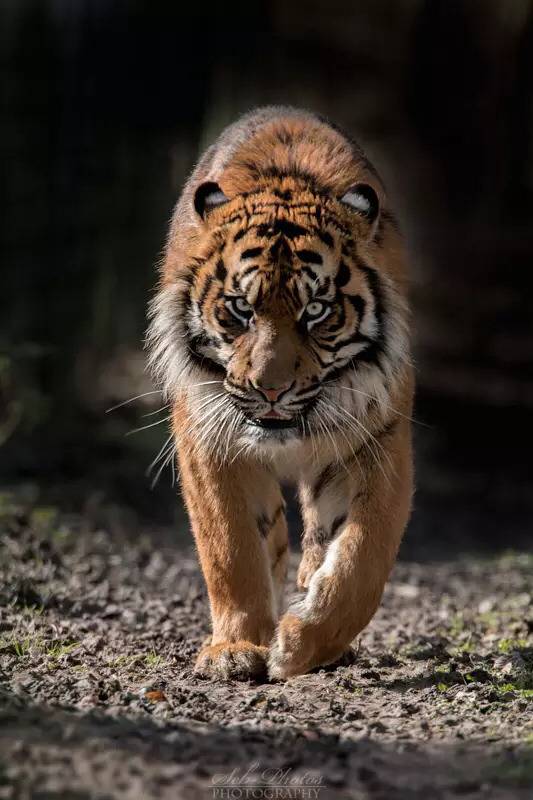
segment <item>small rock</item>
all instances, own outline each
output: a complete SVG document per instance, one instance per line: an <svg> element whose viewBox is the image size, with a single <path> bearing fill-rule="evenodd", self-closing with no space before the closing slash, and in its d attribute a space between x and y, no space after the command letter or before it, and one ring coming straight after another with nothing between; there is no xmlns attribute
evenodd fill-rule
<svg viewBox="0 0 533 800"><path fill-rule="evenodd" d="M121 615L121 609L118 605L114 604L108 604L102 612L101 616L106 619L113 618L117 617Z"/></svg>
<svg viewBox="0 0 533 800"><path fill-rule="evenodd" d="M339 716L343 715L345 710L343 705L337 701L335 700L331 700L330 703L330 711L335 715Z"/></svg>
<svg viewBox="0 0 533 800"><path fill-rule="evenodd" d="M488 597L481 601L478 606L478 613L485 614L491 612L494 608L497 602L496 597Z"/></svg>
<svg viewBox="0 0 533 800"><path fill-rule="evenodd" d="M344 714L343 721L349 721L347 722L364 719L364 714L358 709L348 709Z"/></svg>
<svg viewBox="0 0 533 800"><path fill-rule="evenodd" d="M90 708L98 705L100 701L98 696L94 693L90 693L81 698L77 705L81 708Z"/></svg>

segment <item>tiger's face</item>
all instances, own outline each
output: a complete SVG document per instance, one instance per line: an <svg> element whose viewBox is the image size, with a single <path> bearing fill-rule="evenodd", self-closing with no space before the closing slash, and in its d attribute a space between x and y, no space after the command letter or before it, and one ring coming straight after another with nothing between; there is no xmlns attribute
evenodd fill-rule
<svg viewBox="0 0 533 800"><path fill-rule="evenodd" d="M356 409L356 398L347 393L358 372L385 371L387 359L386 289L382 275L365 259L366 245L376 231L379 214L377 194L367 185L356 186L341 199L317 194L290 178L260 190L228 200L213 183L197 192L196 208L204 223L197 256L187 273L177 284L172 324L175 345L169 358L175 358L181 372L177 384L198 392L198 408L209 407L209 398L215 396L222 424L229 406L233 409L232 436L251 442L285 442L331 426L341 412L334 405Z"/></svg>

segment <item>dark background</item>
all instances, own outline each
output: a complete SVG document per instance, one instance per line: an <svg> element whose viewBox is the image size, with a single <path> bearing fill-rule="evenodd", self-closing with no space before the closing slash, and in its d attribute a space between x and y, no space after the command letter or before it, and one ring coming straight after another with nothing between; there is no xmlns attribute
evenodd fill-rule
<svg viewBox="0 0 533 800"><path fill-rule="evenodd" d="M449 0L282 0L241 4L159 3L154 0L2 0L0 22L2 114L2 276L0 298L0 482L35 496L36 500L84 510L91 518L139 531L173 522L183 533L187 526L168 471L153 491L144 472L166 436L165 423L128 437L127 432L165 415L142 416L160 407L154 394L107 415L107 408L153 388L144 372L143 340L146 308L172 208L186 176L202 149L238 114L263 103L290 103L322 112L359 138L383 175L404 228L411 253L418 384L416 436L418 483L413 520L402 553L412 558L438 557L529 546L532 514L530 433L533 403L532 259L533 253L533 1Z"/></svg>

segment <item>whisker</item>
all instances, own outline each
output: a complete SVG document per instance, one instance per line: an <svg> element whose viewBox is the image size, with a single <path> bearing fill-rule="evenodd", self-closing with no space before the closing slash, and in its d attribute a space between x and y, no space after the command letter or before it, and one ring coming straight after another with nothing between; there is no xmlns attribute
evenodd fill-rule
<svg viewBox="0 0 533 800"><path fill-rule="evenodd" d="M352 387L348 387L341 384L336 381L327 381L322 385L333 385L337 388L346 391L350 391L356 393L380 403L386 408L390 410L394 413L413 423L430 429L432 426L428 424L402 413L389 404L383 403L375 396Z"/></svg>
<svg viewBox="0 0 533 800"><path fill-rule="evenodd" d="M161 424L170 420L172 415L168 415L168 416L147 425L128 431L125 435L126 437L145 430Z"/></svg>
<svg viewBox="0 0 533 800"><path fill-rule="evenodd" d="M330 412L335 409L329 409L324 403L321 407L323 411L327 414L328 418L338 432L343 436L347 443L350 451L354 458L359 468L360 472L362 472L361 466L356 449L355 449L352 441L348 437L343 428L338 421L331 417ZM350 425L349 430L353 430L358 435L357 429ZM349 471L344 463L343 466L348 474Z"/></svg>
<svg viewBox="0 0 533 800"><path fill-rule="evenodd" d="M140 394L121 402L105 410L105 414L110 413L131 403L150 395L157 394L162 394L164 390L153 390ZM188 385L182 388L193 388L213 384L222 384L223 380L212 380ZM151 413L158 413L156 412L148 412Z"/></svg>
<svg viewBox="0 0 533 800"><path fill-rule="evenodd" d="M170 407L170 403L156 410L143 414L142 417L143 418L149 417L164 411Z"/></svg>
<svg viewBox="0 0 533 800"><path fill-rule="evenodd" d="M163 392L160 390L153 390L138 395L122 402L112 407L108 408L105 412L106 414L114 411L135 401L149 395L156 394L160 394Z"/></svg>
<svg viewBox="0 0 533 800"><path fill-rule="evenodd" d="M336 461L342 464L346 469L346 466L340 454L337 443L328 427L324 422L324 421L317 416L317 421L319 422L321 429L323 435L327 435L332 443L333 451ZM321 403L320 406L321 410L325 413L326 412L326 408L325 404Z"/></svg>
<svg viewBox="0 0 533 800"><path fill-rule="evenodd" d="M148 467L145 474L149 476L161 457L162 457L170 443L172 442L174 434L172 432L165 441L161 448L154 459Z"/></svg>
<svg viewBox="0 0 533 800"><path fill-rule="evenodd" d="M385 478L390 482L387 476L379 458L371 445L369 440L371 440L374 445L379 448L393 470L394 472L394 466L392 460L389 455L378 440L373 435L360 421L341 406L333 407L332 405L332 410L339 412L355 422L357 426L363 430L368 438L367 440L363 439L363 443L368 449L371 454L372 454L376 464L381 470Z"/></svg>
<svg viewBox="0 0 533 800"><path fill-rule="evenodd" d="M172 480L174 485L175 477L174 461L176 453L176 447L174 443L167 452L164 459L161 464L151 483L151 490L155 487L162 473L171 461L172 464Z"/></svg>

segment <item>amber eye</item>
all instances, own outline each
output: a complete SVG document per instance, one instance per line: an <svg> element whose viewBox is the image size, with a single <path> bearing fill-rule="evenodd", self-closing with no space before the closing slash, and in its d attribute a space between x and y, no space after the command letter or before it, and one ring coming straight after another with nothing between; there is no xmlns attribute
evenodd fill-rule
<svg viewBox="0 0 533 800"><path fill-rule="evenodd" d="M244 297L234 296L227 296L225 299L225 304L234 317L236 317L246 327L253 314L253 310L251 306Z"/></svg>
<svg viewBox="0 0 533 800"><path fill-rule="evenodd" d="M326 318L331 312L331 307L327 302L316 300L312 300L305 308L303 317L308 322L308 327L317 324Z"/></svg>

